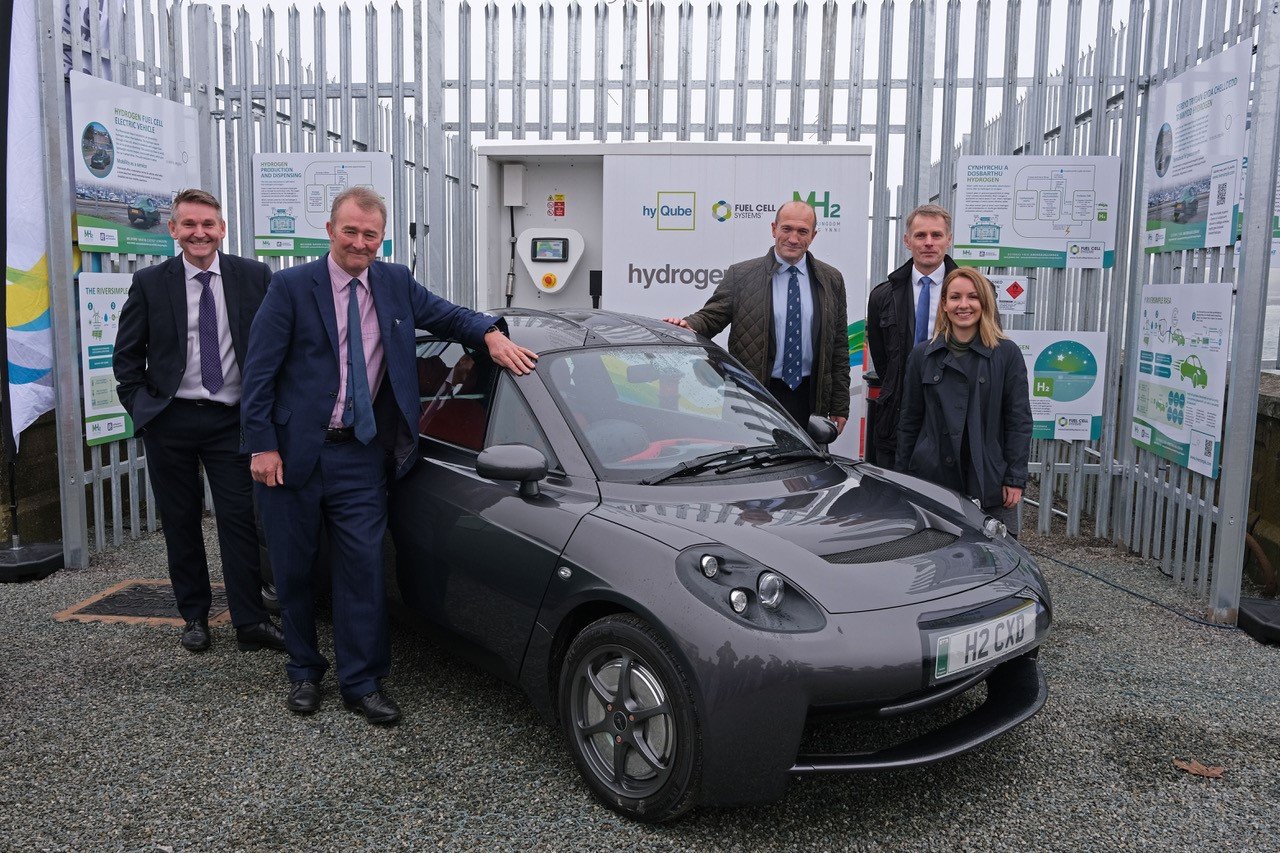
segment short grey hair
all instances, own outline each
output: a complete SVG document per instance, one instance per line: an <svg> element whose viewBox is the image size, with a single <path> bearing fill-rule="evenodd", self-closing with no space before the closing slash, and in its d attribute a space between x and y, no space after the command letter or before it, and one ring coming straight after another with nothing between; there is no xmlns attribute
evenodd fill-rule
<svg viewBox="0 0 1280 853"><path fill-rule="evenodd" d="M385 227L387 220L387 210L386 205L382 198L375 190L368 186L353 186L341 192L335 197L331 207L330 222L336 220L336 213L343 203L350 201L363 211L367 212L376 211L380 213Z"/></svg>
<svg viewBox="0 0 1280 853"><path fill-rule="evenodd" d="M953 233L952 216L946 208L936 204L925 204L916 207L906 216L906 233L910 234L913 222L919 216L939 217L943 219L948 234Z"/></svg>

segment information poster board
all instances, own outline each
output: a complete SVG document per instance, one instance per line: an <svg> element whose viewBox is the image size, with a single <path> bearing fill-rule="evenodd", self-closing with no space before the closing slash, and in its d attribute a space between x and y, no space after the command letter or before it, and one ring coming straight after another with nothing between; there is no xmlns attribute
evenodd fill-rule
<svg viewBox="0 0 1280 853"><path fill-rule="evenodd" d="M84 411L83 417L86 441L90 446L132 437L133 425L117 395L115 378L112 365L120 311L124 305L132 280L132 274L83 272L78 276L79 287L80 341Z"/></svg>
<svg viewBox="0 0 1280 853"><path fill-rule="evenodd" d="M1132 431L1133 443L1198 473L1215 478L1220 463L1232 297L1232 283L1149 285L1142 290L1139 365Z"/></svg>
<svg viewBox="0 0 1280 853"><path fill-rule="evenodd" d="M1034 422L1033 439L1096 440L1101 437L1107 334L1102 332L1012 330L1006 333L1020 348L1026 363L1031 409Z"/></svg>
<svg viewBox="0 0 1280 853"><path fill-rule="evenodd" d="M72 156L74 167L76 239L82 251L172 256L176 250L167 228L174 194L183 189L200 187L200 162L196 109L80 72L70 73Z"/></svg>
<svg viewBox="0 0 1280 853"><path fill-rule="evenodd" d="M1147 208L1144 247L1147 253L1228 246L1235 242L1243 161L1247 154L1246 130L1253 40L1245 40L1151 90L1146 109L1149 130L1143 153L1144 181Z"/></svg>
<svg viewBox="0 0 1280 853"><path fill-rule="evenodd" d="M1114 266L1116 222L1120 176L1120 158L1105 156L969 156L959 158L957 199L954 217L954 259L960 265L1001 267L1106 268Z"/></svg>
<svg viewBox="0 0 1280 853"><path fill-rule="evenodd" d="M341 192L355 186L371 187L387 202L388 214L382 249L383 256L392 255L395 230L391 154L379 152L334 153L253 154L253 198L254 246L256 254L262 256L320 256L329 250L329 240L325 228L334 198Z"/></svg>
<svg viewBox="0 0 1280 853"><path fill-rule="evenodd" d="M731 264L763 257L774 245L770 228L779 205L795 199L811 203L817 215L817 235L810 247L811 255L841 271L845 284L853 418L860 411L867 290L866 269L871 164L869 147L862 145L824 145L820 154L800 153L788 145L794 156L743 154L613 154L604 156L604 205L607 212L603 233L603 309L654 317L683 316L702 308ZM833 447L839 453L857 454L857 431L853 422ZM727 332L716 339L726 345Z"/></svg>

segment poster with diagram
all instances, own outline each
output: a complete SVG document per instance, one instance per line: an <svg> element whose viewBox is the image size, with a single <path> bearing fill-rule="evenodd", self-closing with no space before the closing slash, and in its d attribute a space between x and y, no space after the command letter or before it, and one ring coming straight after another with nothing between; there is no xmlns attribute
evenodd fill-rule
<svg viewBox="0 0 1280 853"><path fill-rule="evenodd" d="M334 198L343 191L354 186L367 186L377 191L387 204L388 214L382 249L383 256L392 255L395 232L391 154L377 152L353 152L349 153L327 153L255 154L253 158L253 202L254 248L258 256L318 257L328 251L329 241L325 228Z"/></svg>
<svg viewBox="0 0 1280 853"><path fill-rule="evenodd" d="M957 198L954 219L954 258L960 265L1004 267L1105 268L1114 266L1116 222L1120 176L1120 158L1105 156L963 156L959 161Z"/></svg>
<svg viewBox="0 0 1280 853"><path fill-rule="evenodd" d="M1106 367L1106 332L1009 330L1007 334L1021 349L1026 365L1033 422L1033 439L1096 440L1101 436L1102 414L1104 398L1103 383Z"/></svg>
<svg viewBox="0 0 1280 853"><path fill-rule="evenodd" d="M1216 283L1147 285L1142 292L1137 384L1131 437L1135 444L1191 470L1210 477L1216 477L1221 455L1232 283Z"/></svg>
<svg viewBox="0 0 1280 853"><path fill-rule="evenodd" d="M1146 216L1144 247L1147 253L1229 246L1235 241L1244 163L1247 152L1246 130L1253 40L1245 40L1152 89L1146 109L1149 130L1143 151Z"/></svg>
<svg viewBox="0 0 1280 853"><path fill-rule="evenodd" d="M84 410L83 415L86 443L91 446L133 437L132 423L117 395L117 384L113 370L114 349L118 327L118 315L127 297L133 275L126 273L102 273L82 272L79 276L80 351Z"/></svg>

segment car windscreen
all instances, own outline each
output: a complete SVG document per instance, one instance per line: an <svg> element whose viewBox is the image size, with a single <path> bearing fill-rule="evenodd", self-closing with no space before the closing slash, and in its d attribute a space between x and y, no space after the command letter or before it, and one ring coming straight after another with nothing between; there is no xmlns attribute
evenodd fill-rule
<svg viewBox="0 0 1280 853"><path fill-rule="evenodd" d="M811 439L750 374L717 350L693 346L635 346L611 348L592 348L549 354L537 366L601 478L635 483L685 463L691 464L737 448L779 448L783 450L817 451Z"/></svg>

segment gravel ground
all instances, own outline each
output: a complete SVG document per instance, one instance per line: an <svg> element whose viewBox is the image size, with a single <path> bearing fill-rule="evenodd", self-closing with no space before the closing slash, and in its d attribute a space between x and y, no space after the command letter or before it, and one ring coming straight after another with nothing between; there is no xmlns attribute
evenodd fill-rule
<svg viewBox="0 0 1280 853"><path fill-rule="evenodd" d="M1041 656L1050 684L1050 700L1040 715L986 748L941 765L868 777L835 777L795 784L782 802L763 808L694 811L674 825L654 827L627 822L592 801L554 730L543 724L520 692L449 656L417 634L404 612L393 618L394 669L388 686L407 714L402 725L379 730L343 710L331 679L319 714L301 719L286 712L282 655L236 652L232 628L214 629L214 649L199 657L181 651L174 628L54 622L51 615L127 577L165 577L162 540L157 534L103 556L87 571L58 573L42 582L0 586L0 850L233 850L443 848L716 850L847 849L903 850L1232 848L1274 851L1280 844L1280 648L1259 645L1241 632L1204 627L1056 563L1042 560L1056 601L1056 626ZM1030 547L1144 593L1185 613L1198 606L1149 564L1098 543L1027 537ZM1220 779L1198 778L1174 768L1174 757L1224 767Z"/></svg>

